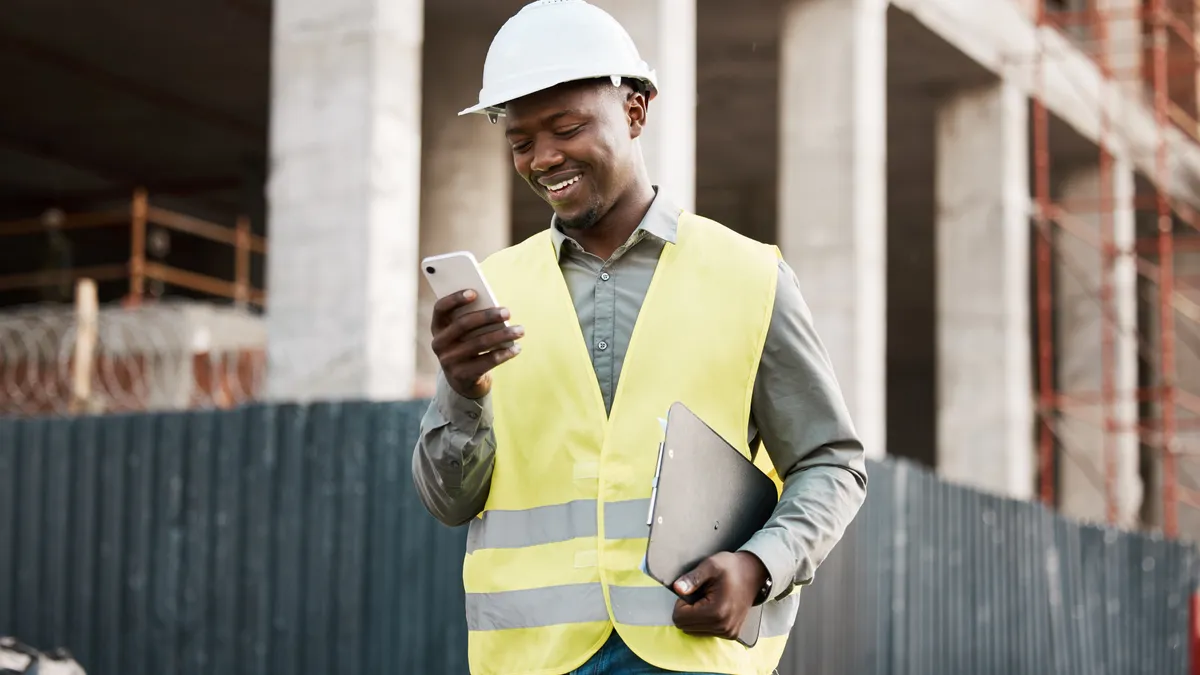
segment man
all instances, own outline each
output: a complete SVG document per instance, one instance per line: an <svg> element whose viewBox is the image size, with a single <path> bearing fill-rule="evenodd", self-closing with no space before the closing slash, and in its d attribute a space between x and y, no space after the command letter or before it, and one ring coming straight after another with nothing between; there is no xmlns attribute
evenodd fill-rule
<svg viewBox="0 0 1200 675"><path fill-rule="evenodd" d="M69 303L74 299L74 285L71 272L74 265L73 244L62 228L65 218L63 211L53 207L42 214L42 223L45 229L46 240L43 258L42 271L58 273L55 283L41 287L41 298L42 302Z"/></svg>
<svg viewBox="0 0 1200 675"><path fill-rule="evenodd" d="M471 289L437 301L431 327L441 373L413 456L414 479L426 508L446 525L470 524L463 574L473 674L771 673L779 661L798 606L794 586L807 584L866 498L863 452L794 276L775 250L678 208L650 181L638 144L657 90L653 73L641 60L627 33L611 16L582 0L541 0L525 7L499 30L488 53L479 105L464 112L502 116L515 169L555 211L549 230L487 258L482 267L503 308L459 315L455 310L476 297ZM640 571L648 531L645 521L661 430L656 418L680 400L748 457L762 446L782 481L781 499L770 521L740 551L712 556L673 585L679 595L699 595L691 605ZM761 636L753 649L733 641L750 607L764 603ZM473 338L467 334L511 319L510 325Z"/></svg>

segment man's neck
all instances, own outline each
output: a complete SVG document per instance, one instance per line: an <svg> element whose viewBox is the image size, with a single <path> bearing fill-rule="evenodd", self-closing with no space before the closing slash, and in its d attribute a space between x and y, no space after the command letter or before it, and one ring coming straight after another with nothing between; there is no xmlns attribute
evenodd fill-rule
<svg viewBox="0 0 1200 675"><path fill-rule="evenodd" d="M593 227L569 232L572 237L582 246L585 251L607 261L617 249L626 242L644 218L657 195L649 181L637 185L619 199L608 212Z"/></svg>

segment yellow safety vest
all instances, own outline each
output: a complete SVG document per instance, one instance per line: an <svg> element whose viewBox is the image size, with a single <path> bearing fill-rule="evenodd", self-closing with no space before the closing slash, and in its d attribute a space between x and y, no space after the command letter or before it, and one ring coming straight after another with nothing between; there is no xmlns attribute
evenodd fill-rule
<svg viewBox="0 0 1200 675"><path fill-rule="evenodd" d="M746 435L753 385L773 308L779 250L744 237L712 221L685 212L678 223L676 244L665 245L635 326L609 416L548 230L493 255L482 265L495 294L526 330L521 354L493 371L492 399L497 449L489 496L482 514L471 522L463 571L471 671L477 675L562 675L587 662L615 628L632 651L651 664L670 670L754 675L770 673L778 663L795 616L798 593L767 603L760 640L752 650L732 640L688 636L672 624L675 596L640 570L648 537L647 515L661 429L657 421L674 401L682 401L747 456L751 456Z"/></svg>

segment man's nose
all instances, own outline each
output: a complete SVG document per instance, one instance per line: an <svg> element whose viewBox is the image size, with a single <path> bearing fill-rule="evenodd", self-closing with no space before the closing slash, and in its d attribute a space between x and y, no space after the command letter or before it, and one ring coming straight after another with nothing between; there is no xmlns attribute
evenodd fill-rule
<svg viewBox="0 0 1200 675"><path fill-rule="evenodd" d="M542 142L535 145L531 167L532 171L540 173L554 168L563 163L563 155L554 143L546 142Z"/></svg>

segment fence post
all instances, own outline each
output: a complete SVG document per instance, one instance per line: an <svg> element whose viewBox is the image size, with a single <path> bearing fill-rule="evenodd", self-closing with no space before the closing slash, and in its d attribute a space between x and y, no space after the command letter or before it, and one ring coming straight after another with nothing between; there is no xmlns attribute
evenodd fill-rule
<svg viewBox="0 0 1200 675"><path fill-rule="evenodd" d="M131 254L129 267L130 277L130 287L127 301L130 306L140 306L144 293L146 236L148 213L148 203L146 189L137 187L134 192L131 207Z"/></svg>
<svg viewBox="0 0 1200 675"><path fill-rule="evenodd" d="M88 277L77 280L75 296L76 324L76 338L74 348L74 360L72 374L72 391L70 411L73 415L90 411L92 400L93 359L98 332L98 295L96 282Z"/></svg>
<svg viewBox="0 0 1200 675"><path fill-rule="evenodd" d="M244 307L248 304L250 295L250 256L251 252L250 231L250 224L247 216L243 215L238 217L236 223L235 258L235 304L239 307Z"/></svg>

